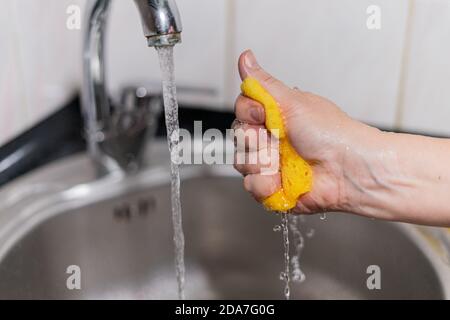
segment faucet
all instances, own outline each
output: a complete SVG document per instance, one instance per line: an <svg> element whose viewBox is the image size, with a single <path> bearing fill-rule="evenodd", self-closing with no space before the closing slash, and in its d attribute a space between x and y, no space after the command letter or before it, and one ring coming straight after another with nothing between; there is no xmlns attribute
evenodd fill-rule
<svg viewBox="0 0 450 320"><path fill-rule="evenodd" d="M111 106L105 83L105 36L109 10L111 5L111 0L90 0L88 3L83 48L83 75L82 98L83 111L88 149L98 169L98 174L102 175L116 172L125 173L138 170L142 163L142 157L144 152L152 114L147 106L139 107L131 105L115 107ZM143 31L149 47L173 46L181 41L181 21L175 0L134 0L140 15Z"/></svg>

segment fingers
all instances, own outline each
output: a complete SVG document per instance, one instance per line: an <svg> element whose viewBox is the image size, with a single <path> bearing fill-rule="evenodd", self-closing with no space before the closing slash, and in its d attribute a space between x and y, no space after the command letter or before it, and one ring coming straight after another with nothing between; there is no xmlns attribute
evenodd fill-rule
<svg viewBox="0 0 450 320"><path fill-rule="evenodd" d="M250 174L272 175L279 172L279 160L278 151L274 149L267 148L267 149L249 152L236 152L234 162L234 168L244 176Z"/></svg>
<svg viewBox="0 0 450 320"><path fill-rule="evenodd" d="M245 176L249 174L259 174L261 171L261 164L257 161L254 162L250 160L253 157L257 158L256 157L255 155L247 153L236 153L235 155L234 168L240 173ZM241 160L240 157L245 158L245 160Z"/></svg>
<svg viewBox="0 0 450 320"><path fill-rule="evenodd" d="M252 125L244 123L236 122L233 127L235 138L235 153L234 166L237 171L244 175L260 173L265 174L272 174L279 171L279 147L278 140L271 136L263 126Z"/></svg>
<svg viewBox="0 0 450 320"><path fill-rule="evenodd" d="M235 168L245 176L244 181L244 187L249 192L259 201L264 200L281 188L281 176L278 169L279 156L278 149L278 145L274 145L267 134L267 138L261 138L256 132L262 128L265 121L265 114L263 106L258 102L240 95L236 101L235 110L236 116L239 123L233 129L243 129L240 133L235 134L237 151L235 161ZM293 90L289 88L266 72L260 67L251 51L246 51L241 56L239 60L239 72L242 80L248 77L252 77L259 81L264 88L281 104L287 101L291 97ZM255 163L250 160L252 156L258 160ZM262 151L266 151L264 155L260 155ZM260 159L267 159L267 163Z"/></svg>
<svg viewBox="0 0 450 320"><path fill-rule="evenodd" d="M272 175L265 175L253 174L247 175L244 179L244 187L247 192L251 193L253 197L259 201L262 201L267 198L273 194L281 188L281 178L279 173Z"/></svg>
<svg viewBox="0 0 450 320"><path fill-rule="evenodd" d="M252 77L258 80L261 84L279 103L283 103L290 95L292 90L280 81L275 78L265 71L261 67L258 63L252 51L248 50L241 54L239 61L239 72L242 80L248 77Z"/></svg>
<svg viewBox="0 0 450 320"><path fill-rule="evenodd" d="M235 105L235 111L236 117L239 121L251 124L264 124L265 120L265 111L263 106L258 102L242 95L237 98Z"/></svg>
<svg viewBox="0 0 450 320"><path fill-rule="evenodd" d="M246 151L255 151L263 149L269 146L270 140L269 142L268 130L264 126L258 125L254 125L243 123L238 122L233 125L235 141L236 150L239 152Z"/></svg>

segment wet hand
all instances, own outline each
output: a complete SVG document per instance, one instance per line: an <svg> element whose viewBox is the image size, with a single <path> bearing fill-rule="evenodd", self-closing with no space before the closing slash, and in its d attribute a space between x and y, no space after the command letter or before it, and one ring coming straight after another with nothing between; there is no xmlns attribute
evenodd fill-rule
<svg viewBox="0 0 450 320"><path fill-rule="evenodd" d="M274 78L260 67L251 51L245 51L239 59L239 72L242 80L248 77L253 77L273 96L280 106L289 140L296 150L313 168L313 186L311 191L300 198L294 211L298 213L315 213L327 211L338 211L351 210L351 206L357 205L349 200L355 190L355 186L351 180L347 179L352 168L352 156L362 147L359 139L362 135L367 139L378 134L378 130L365 125L350 118L332 102L314 94L291 88ZM237 152L243 152L247 154L247 158L253 153L261 153L261 148L272 148L269 137L262 143L258 139L260 130L265 128L266 115L263 106L255 101L241 95L236 99L235 110L237 121L233 127L247 136L246 140L238 139ZM260 163L243 163L237 160L234 167L245 176L244 181L245 189L261 202L281 188L281 177L279 172L269 174L261 171L267 167ZM273 155L272 151L263 154ZM254 134L247 133L254 130ZM276 158L271 162L278 162Z"/></svg>

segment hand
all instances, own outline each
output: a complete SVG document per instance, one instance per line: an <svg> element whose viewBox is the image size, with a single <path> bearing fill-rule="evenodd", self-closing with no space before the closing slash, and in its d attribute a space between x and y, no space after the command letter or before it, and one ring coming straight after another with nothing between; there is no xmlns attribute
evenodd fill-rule
<svg viewBox="0 0 450 320"><path fill-rule="evenodd" d="M296 150L313 167L313 190L300 198L294 211L298 213L315 213L327 211L354 211L358 205L356 200L359 186L350 178L361 174L353 171L361 169L360 165L354 166L355 162L360 162L355 155L364 151L364 145L372 139L376 139L380 132L376 129L351 119L332 102L314 94L290 88L266 72L260 67L251 51L245 51L239 59L239 70L242 80L250 76L258 80L261 84L275 99L279 103L290 142ZM245 189L253 195L258 201L262 201L278 190L281 185L280 174L266 175L261 174L262 164L236 164L235 168L245 176L244 181ZM235 111L238 122L233 129L256 130L264 128L265 114L263 106L255 101L241 95L236 100ZM247 141L247 145L256 145L258 141ZM236 149L246 149L242 145Z"/></svg>

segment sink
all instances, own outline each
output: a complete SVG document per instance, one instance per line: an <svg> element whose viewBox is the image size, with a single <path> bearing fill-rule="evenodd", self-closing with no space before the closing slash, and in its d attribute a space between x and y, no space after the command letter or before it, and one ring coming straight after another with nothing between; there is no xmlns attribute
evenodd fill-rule
<svg viewBox="0 0 450 320"><path fill-rule="evenodd" d="M20 179L0 192L0 299L173 299L177 297L170 211L170 193L166 146L163 142L155 143L149 156L153 161L151 168L135 176L95 179L95 173L86 155L79 155L51 165ZM283 266L282 236L272 228L281 221L279 216L265 211L242 189L242 180L230 166L199 166L184 166L182 174L182 198L184 226L186 241L186 295L188 299L283 299L283 284L278 278ZM314 236L307 239L301 258L301 265L307 280L291 285L291 299L449 299L450 269L417 228L411 225L378 221L340 213L329 213L325 221L316 216L307 216L301 226L303 232L314 229ZM67 268L72 265L79 266L81 271L81 290L70 290L66 288ZM381 271L381 290L368 290L366 283L368 276L367 267L371 265L378 265Z"/></svg>

